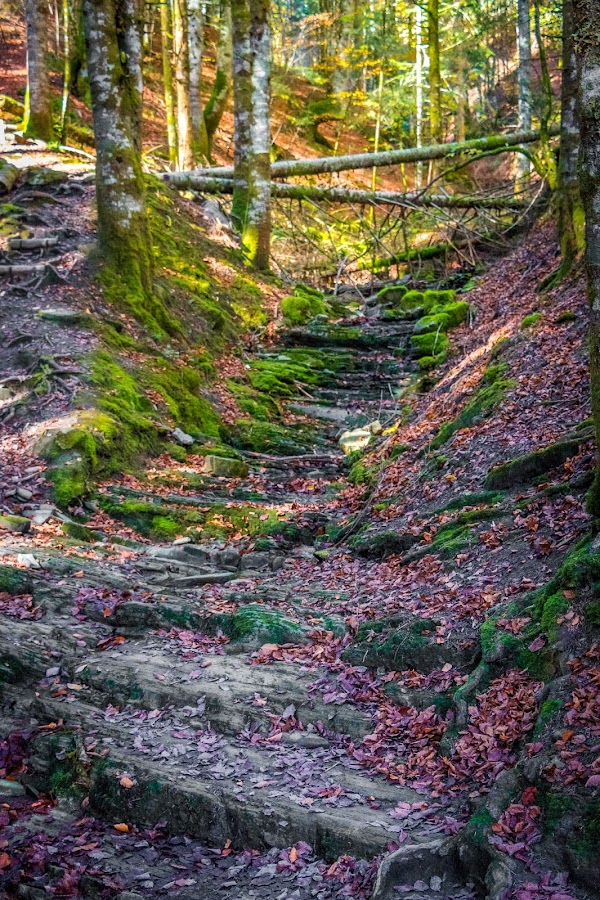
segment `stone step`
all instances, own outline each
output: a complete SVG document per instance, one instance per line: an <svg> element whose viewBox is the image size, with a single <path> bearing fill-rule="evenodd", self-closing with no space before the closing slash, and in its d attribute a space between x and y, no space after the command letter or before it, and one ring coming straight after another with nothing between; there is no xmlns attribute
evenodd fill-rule
<svg viewBox="0 0 600 900"><path fill-rule="evenodd" d="M91 812L113 821L152 826L163 820L169 833L184 833L218 847L230 840L234 848L281 847L305 840L319 856L332 860L343 854L369 858L385 851L389 842L403 829L391 814L399 802L418 803L424 798L412 790L394 786L379 778L357 774L354 763L340 747L316 748L291 747L279 741L256 743L250 731L243 737L226 739L209 727L190 720L202 718L192 710L166 710L154 717L133 708L99 710L78 701L63 703L41 696L34 710L39 720L63 721L74 726L73 748L83 746L92 766L89 796ZM34 786L54 762L53 742L38 737L29 776ZM410 835L418 842L418 833Z"/></svg>
<svg viewBox="0 0 600 900"><path fill-rule="evenodd" d="M71 671L69 677L85 687L80 696L103 707L110 703L121 707L131 705L150 710L172 705L179 707L194 706L200 694L204 697L205 715L213 728L223 734L236 736L247 726L259 726L264 734L272 727L269 715L280 716L285 710L294 707L294 717L311 730L305 743L323 742L313 728L320 722L329 730L359 740L372 731L373 723L369 716L350 704L324 704L319 693L309 691L319 675L318 671L305 672L300 666L281 662L270 665L252 665L249 655L218 655L209 651L194 653L174 638L156 636L149 640L123 644L77 662L76 671Z"/></svg>

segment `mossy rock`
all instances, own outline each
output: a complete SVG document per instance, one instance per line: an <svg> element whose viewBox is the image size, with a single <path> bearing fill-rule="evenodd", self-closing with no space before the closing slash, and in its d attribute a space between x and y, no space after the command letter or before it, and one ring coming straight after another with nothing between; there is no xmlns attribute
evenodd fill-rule
<svg viewBox="0 0 600 900"><path fill-rule="evenodd" d="M62 532L67 536L81 543L92 543L101 540L102 536L100 533L84 525L73 522L64 522L61 527Z"/></svg>
<svg viewBox="0 0 600 900"><path fill-rule="evenodd" d="M457 327L467 319L470 311L470 307L467 301L453 301L440 304L434 304L430 309L430 315L445 315L449 321L449 327L453 328ZM451 292L439 292L442 294Z"/></svg>
<svg viewBox="0 0 600 900"><path fill-rule="evenodd" d="M31 523L30 519L22 516L9 514L2 514L0 517L0 531L23 534L27 533L30 529Z"/></svg>
<svg viewBox="0 0 600 900"><path fill-rule="evenodd" d="M438 333L446 333L451 326L451 321L449 316L444 312L438 312L438 313L426 315L415 322L413 334L418 335L433 332Z"/></svg>
<svg viewBox="0 0 600 900"><path fill-rule="evenodd" d="M434 332L429 332L424 334L415 334L411 337L410 344L411 355L418 359L424 357L434 357L446 352L449 346L449 340L446 334Z"/></svg>
<svg viewBox="0 0 600 900"><path fill-rule="evenodd" d="M33 588L33 581L30 575L22 570L0 564L0 592L8 593L13 595L30 594Z"/></svg>
<svg viewBox="0 0 600 900"><path fill-rule="evenodd" d="M569 458L577 453L580 446L592 437L591 431L567 438L523 456L516 458L509 462L495 466L489 471L483 486L488 490L509 489L519 485L530 483L535 479L564 464Z"/></svg>
<svg viewBox="0 0 600 900"><path fill-rule="evenodd" d="M395 307L401 305L403 300L408 292L406 285L390 285L377 292L377 299L378 305L385 307Z"/></svg>
<svg viewBox="0 0 600 900"><path fill-rule="evenodd" d="M247 476L249 472L249 466L244 462L238 459L227 458L214 455L205 455L202 470L205 474L218 477L235 478L242 478Z"/></svg>
<svg viewBox="0 0 600 900"><path fill-rule="evenodd" d="M254 422L250 420L239 420L231 433L231 442L241 448L269 455L287 456L302 455L314 448L315 440L314 432L306 426L281 426L273 423L263 422Z"/></svg>
<svg viewBox="0 0 600 900"><path fill-rule="evenodd" d="M537 312L529 315L523 318L521 322L521 329L525 330L534 326L540 323L543 319L543 313Z"/></svg>
<svg viewBox="0 0 600 900"><path fill-rule="evenodd" d="M352 550L358 555L370 559L382 559L393 554L405 553L420 540L420 536L407 532L403 533L391 531L377 531L368 529L351 538L349 544Z"/></svg>
<svg viewBox="0 0 600 900"><path fill-rule="evenodd" d="M259 604L251 604L240 609L234 616L229 634L233 642L252 639L257 643L297 643L306 641L305 632L301 625L286 617L282 613Z"/></svg>
<svg viewBox="0 0 600 900"><path fill-rule="evenodd" d="M444 644L438 644L436 628L440 623L435 619L419 619L407 613L386 619L362 623L353 642L342 654L342 658L351 664L397 671L413 669L423 673L428 673L449 661L460 667L471 668L480 650L475 632L471 638L462 633L460 639L446 638Z"/></svg>
<svg viewBox="0 0 600 900"><path fill-rule="evenodd" d="M285 322L290 325L295 326L300 326L305 325L317 316L327 314L327 308L322 295L315 291L303 289L296 287L294 294L284 297L281 302L281 311Z"/></svg>

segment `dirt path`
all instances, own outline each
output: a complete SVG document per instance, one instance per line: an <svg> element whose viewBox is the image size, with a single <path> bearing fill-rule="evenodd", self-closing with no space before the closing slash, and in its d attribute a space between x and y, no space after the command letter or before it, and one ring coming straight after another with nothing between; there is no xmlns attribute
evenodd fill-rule
<svg viewBox="0 0 600 900"><path fill-rule="evenodd" d="M87 372L77 370L97 339L71 314L102 315L102 299L93 292L82 305L75 276L89 238L89 188L73 177L44 204L35 236L58 235L54 268L68 283L6 287L3 299L0 379L4 381L2 512L30 519L29 532L3 534L0 605L1 726L0 793L0 881L11 896L159 897L326 898L587 898L594 896L593 865L563 854L561 830L547 831L539 801L560 781L574 804L597 769L597 644L568 578L554 585L566 601L541 628L532 609L531 589L546 583L589 525L583 506L592 464L584 367L585 302L578 286L569 286L528 326L521 322L539 304L533 286L553 263L553 245L543 228L467 296L476 322L452 333L455 358L432 382L421 382L408 352L415 317L390 315L390 305L346 294L338 323L288 331L279 343L255 346L253 361L281 374L318 356L313 383L294 384L286 403L308 444L267 453L160 456L135 473L110 478L76 510L57 510L32 447L32 433L72 408ZM371 454L357 459L350 473L337 444L341 431L374 423ZM581 737L574 746L560 746L559 709ZM493 467L541 448L551 448L504 473ZM50 384L43 392L30 391L36 372ZM19 379L28 386L27 403L17 400Z"/></svg>

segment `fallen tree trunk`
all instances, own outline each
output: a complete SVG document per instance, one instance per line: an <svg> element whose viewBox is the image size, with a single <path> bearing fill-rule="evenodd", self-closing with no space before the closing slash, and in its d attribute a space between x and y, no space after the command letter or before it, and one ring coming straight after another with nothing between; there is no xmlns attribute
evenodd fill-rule
<svg viewBox="0 0 600 900"><path fill-rule="evenodd" d="M280 160L271 164L271 177L276 178L328 173L368 168L389 166L413 162L435 160L472 151L481 152L498 150L535 142L540 139L540 131L527 131L506 135L495 135L466 141L440 144L417 148L407 148L399 150L366 153L343 156L293 160ZM166 173L164 178L177 186L180 180L190 176L228 178L233 178L233 166L202 168L191 172ZM550 134L558 134L558 127L550 128Z"/></svg>
<svg viewBox="0 0 600 900"><path fill-rule="evenodd" d="M500 197L454 196L436 195L425 196L418 193L406 193L387 191L372 191L342 188L322 187L282 184L275 182L271 184L271 195L281 198L375 205L386 205L406 207L431 207L468 209L472 208L493 209L524 209L530 204L526 198ZM176 173L176 179L167 178L179 189L191 189L210 194L232 194L236 183L234 179L209 178L190 173Z"/></svg>

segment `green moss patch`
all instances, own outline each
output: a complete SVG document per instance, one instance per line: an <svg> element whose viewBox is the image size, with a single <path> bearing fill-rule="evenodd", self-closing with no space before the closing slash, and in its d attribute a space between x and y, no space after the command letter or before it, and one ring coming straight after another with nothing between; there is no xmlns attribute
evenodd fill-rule
<svg viewBox="0 0 600 900"><path fill-rule="evenodd" d="M479 419L490 415L506 394L514 385L514 381L506 377L508 366L504 363L498 363L488 366L482 378L480 387L463 408L455 419L444 424L432 441L430 445L432 449L437 449L445 443L459 430L470 427ZM492 485L486 483L485 487L489 489L502 487L496 484Z"/></svg>
<svg viewBox="0 0 600 900"><path fill-rule="evenodd" d="M582 432L520 457L494 467L489 471L484 484L485 489L508 489L522 484L526 484L554 469L564 464L569 458L577 453L581 445L592 437L591 430Z"/></svg>
<svg viewBox="0 0 600 900"><path fill-rule="evenodd" d="M327 314L327 308L322 293L303 285L297 285L293 294L283 298L281 302L281 310L285 323L292 326L300 326L305 325L317 316Z"/></svg>

